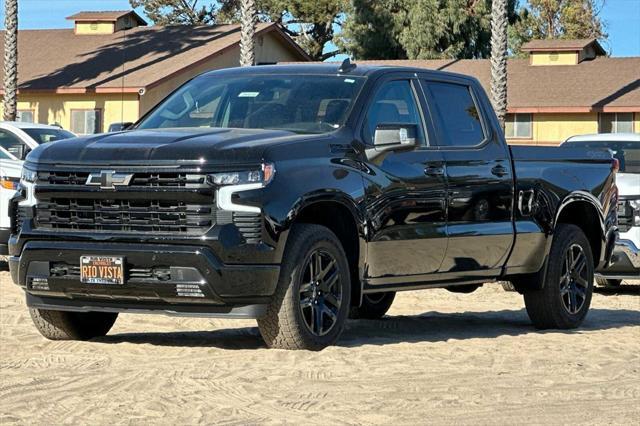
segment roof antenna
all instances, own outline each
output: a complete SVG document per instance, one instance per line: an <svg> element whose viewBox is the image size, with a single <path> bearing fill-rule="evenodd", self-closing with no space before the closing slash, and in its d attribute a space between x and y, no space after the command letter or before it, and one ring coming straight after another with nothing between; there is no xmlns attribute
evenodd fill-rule
<svg viewBox="0 0 640 426"><path fill-rule="evenodd" d="M339 69L338 70L339 73L345 73L349 72L353 70L357 67L357 65L351 63L350 58L346 58L342 63Z"/></svg>

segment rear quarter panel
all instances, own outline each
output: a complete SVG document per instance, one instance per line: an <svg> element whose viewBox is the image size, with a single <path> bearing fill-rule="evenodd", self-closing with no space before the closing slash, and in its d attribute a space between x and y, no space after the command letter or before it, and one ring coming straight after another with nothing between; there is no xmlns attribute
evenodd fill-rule
<svg viewBox="0 0 640 426"><path fill-rule="evenodd" d="M611 165L611 153L605 150L588 150L576 148L512 146L511 149L516 177L516 207L514 211L514 220L516 231L516 239L512 253L506 265L506 274L532 273L540 270L549 251L558 217L564 208L574 202L587 202L593 206L598 215L597 222L603 243L601 253L594 253L594 258L598 264L603 259L606 239L615 228L617 220L616 215L617 191ZM517 199L528 192L533 194L533 209L530 214L525 213L519 208Z"/></svg>

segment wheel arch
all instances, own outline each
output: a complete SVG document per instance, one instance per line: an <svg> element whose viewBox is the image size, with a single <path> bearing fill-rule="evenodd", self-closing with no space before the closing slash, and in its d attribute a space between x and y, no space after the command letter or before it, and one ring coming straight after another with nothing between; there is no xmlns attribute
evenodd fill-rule
<svg viewBox="0 0 640 426"><path fill-rule="evenodd" d="M593 258L596 268L604 256L605 249L608 249L604 211L600 201L591 194L583 191L576 191L567 195L560 204L556 213L554 224L554 237L557 226L562 223L577 225L584 233L588 239L593 256Z"/></svg>
<svg viewBox="0 0 640 426"><path fill-rule="evenodd" d="M351 285L351 303L356 306L360 306L362 293L362 276L366 253L366 245L364 237L365 223L355 201L345 194L333 193L329 195L312 196L301 199L292 210L289 215L290 220L289 227L295 223L311 223L327 227L338 237L344 249L350 267Z"/></svg>

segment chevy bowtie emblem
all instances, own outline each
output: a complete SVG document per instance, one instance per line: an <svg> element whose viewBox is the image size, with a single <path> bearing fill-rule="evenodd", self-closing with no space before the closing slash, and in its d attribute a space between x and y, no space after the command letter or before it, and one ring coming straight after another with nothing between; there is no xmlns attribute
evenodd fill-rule
<svg viewBox="0 0 640 426"><path fill-rule="evenodd" d="M117 186L128 186L133 178L133 174L120 173L116 173L116 171L108 170L104 170L99 173L94 173L90 174L86 182L86 185L100 186L101 189L109 189L113 190Z"/></svg>

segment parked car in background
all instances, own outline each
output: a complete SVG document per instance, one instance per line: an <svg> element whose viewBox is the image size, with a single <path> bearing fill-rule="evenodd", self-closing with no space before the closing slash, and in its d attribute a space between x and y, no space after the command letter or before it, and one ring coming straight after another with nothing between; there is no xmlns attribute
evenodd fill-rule
<svg viewBox="0 0 640 426"><path fill-rule="evenodd" d="M74 134L55 126L18 122L0 122L0 255L7 255L7 244L10 232L10 220L8 212L9 201L14 195L20 179L22 163L27 154L41 144L74 137Z"/></svg>
<svg viewBox="0 0 640 426"><path fill-rule="evenodd" d="M128 131L91 136L40 147L30 154L23 168L20 195L12 201L15 228L10 240L10 268L13 281L24 288L33 323L49 339L87 339L107 334L120 311L255 318L268 347L318 350L336 341L348 317L381 318L390 307L397 291L440 287L466 294L497 278L509 280L523 296L528 313L535 327L568 329L579 326L587 314L592 296L594 269L608 261L615 239L616 210L615 161L609 151L550 147L508 147L488 97L476 80L462 75L400 67L357 67L347 61L339 68L333 64L250 67L215 71L196 78L177 90Z"/></svg>
<svg viewBox="0 0 640 426"><path fill-rule="evenodd" d="M597 272L596 278L599 285L617 286L625 279L640 279L640 134L630 133L614 133L612 134L598 134L575 136L568 139L562 146L569 147L596 148L608 148L619 161L619 172L616 177L619 194L618 211L618 219L619 237L612 258L612 266Z"/></svg>

